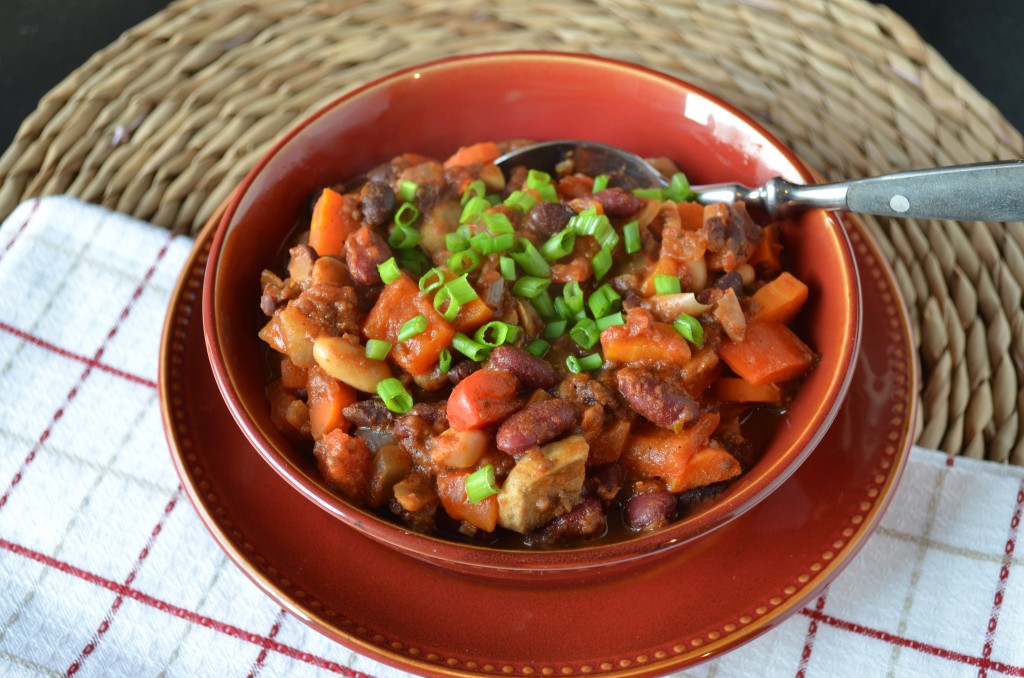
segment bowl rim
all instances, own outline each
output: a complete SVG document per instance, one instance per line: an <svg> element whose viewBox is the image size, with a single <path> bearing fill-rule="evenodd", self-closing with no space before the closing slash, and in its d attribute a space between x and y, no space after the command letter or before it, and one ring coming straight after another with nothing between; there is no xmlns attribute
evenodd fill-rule
<svg viewBox="0 0 1024 678"><path fill-rule="evenodd" d="M850 305L851 340L844 342L838 364L843 367L826 387L830 402L817 409L825 412L796 456L785 456L774 465L758 471L766 480L752 485L746 493L721 498L693 516L685 517L663 528L612 542L563 548L511 549L466 543L415 532L348 502L295 467L260 431L238 394L231 387L216 321L215 293L217 274L226 237L235 214L250 187L286 144L340 105L363 94L405 78L417 72L485 61L553 59L565 62L577 61L594 67L619 69L660 81L708 100L747 126L786 160L805 183L816 183L817 175L789 148L750 115L708 91L685 80L641 64L593 54L539 50L499 50L443 57L404 67L365 82L338 95L291 127L266 151L231 194L212 239L204 276L201 317L206 348L217 386L233 418L257 453L305 497L355 530L406 553L440 563L461 563L479 570L545 572L584 570L633 561L693 541L748 511L787 479L819 444L839 411L853 377L852 363L859 350L862 323L861 288L852 246L841 216L835 212L823 213L839 241L848 287L853 296Z"/></svg>

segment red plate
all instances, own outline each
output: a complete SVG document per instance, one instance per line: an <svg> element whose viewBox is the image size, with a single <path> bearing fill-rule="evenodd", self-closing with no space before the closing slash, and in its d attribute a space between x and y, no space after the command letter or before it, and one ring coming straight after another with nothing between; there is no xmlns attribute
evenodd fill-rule
<svg viewBox="0 0 1024 678"><path fill-rule="evenodd" d="M366 539L302 497L254 453L224 406L212 376L204 344L199 305L204 268L212 234L208 227L200 236L173 295L162 338L160 377L163 419L174 463L198 514L221 547L262 590L309 625L350 648L388 664L419 673L451 675L647 675L682 669L747 642L802 608L850 561L879 521L909 455L914 427L914 397L918 376L908 321L891 273L860 220L846 218L863 285L863 339L847 401L820 446L779 490L748 512L723 527L627 576L585 585L552 581L530 586L482 581L449 573Z"/></svg>

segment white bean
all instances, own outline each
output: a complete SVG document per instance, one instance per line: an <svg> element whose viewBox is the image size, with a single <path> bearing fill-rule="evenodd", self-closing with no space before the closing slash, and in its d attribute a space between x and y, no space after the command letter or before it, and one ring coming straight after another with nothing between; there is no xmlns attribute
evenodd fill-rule
<svg viewBox="0 0 1024 678"><path fill-rule="evenodd" d="M318 365L334 378L360 391L374 393L379 382L392 376L390 368L386 362L370 359L365 356L365 348L347 334L345 337L322 337L316 340L313 346L313 358Z"/></svg>

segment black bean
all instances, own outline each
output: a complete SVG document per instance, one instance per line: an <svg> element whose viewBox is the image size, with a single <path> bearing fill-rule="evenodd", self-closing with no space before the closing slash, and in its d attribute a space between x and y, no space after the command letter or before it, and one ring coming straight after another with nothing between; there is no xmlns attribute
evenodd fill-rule
<svg viewBox="0 0 1024 678"><path fill-rule="evenodd" d="M396 205L396 198L394 192L389 184L383 181L371 181L365 183L360 192L360 204L364 220L374 226L380 226L389 220Z"/></svg>
<svg viewBox="0 0 1024 678"><path fill-rule="evenodd" d="M743 281L741 275L735 271L730 271L721 276L714 284L714 288L724 290L732 288L738 297L742 296Z"/></svg>
<svg viewBox="0 0 1024 678"><path fill-rule="evenodd" d="M359 427L380 427L390 423L394 416L381 400L376 398L356 402L343 408L342 413L346 420Z"/></svg>

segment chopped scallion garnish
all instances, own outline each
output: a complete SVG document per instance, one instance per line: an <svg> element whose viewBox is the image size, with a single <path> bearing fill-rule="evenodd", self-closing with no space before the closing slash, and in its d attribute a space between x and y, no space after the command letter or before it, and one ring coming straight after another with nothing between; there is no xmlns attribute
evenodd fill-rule
<svg viewBox="0 0 1024 678"><path fill-rule="evenodd" d="M516 278L515 259L507 256L501 256L499 259L499 267L501 275L503 278L509 281L514 281Z"/></svg>
<svg viewBox="0 0 1024 678"><path fill-rule="evenodd" d="M430 269L420 277L418 284L421 292L425 294L432 292L442 286L447 281L444 272L439 268L435 268Z"/></svg>
<svg viewBox="0 0 1024 678"><path fill-rule="evenodd" d="M687 201L692 199L694 194L691 190L689 181L683 172L678 172L672 175L669 186L664 190L664 194L667 199L677 202Z"/></svg>
<svg viewBox="0 0 1024 678"><path fill-rule="evenodd" d="M606 189L608 186L609 179L609 175L605 174L600 174L594 178L592 192L596 193Z"/></svg>
<svg viewBox="0 0 1024 678"><path fill-rule="evenodd" d="M517 239L513 250L510 255L519 265L524 271L528 275L540 277L546 277L550 275L551 269L548 263L529 239L525 238Z"/></svg>
<svg viewBox="0 0 1024 678"><path fill-rule="evenodd" d="M617 310L622 297L606 282L592 293L587 302L589 307L595 318L601 317Z"/></svg>
<svg viewBox="0 0 1024 678"><path fill-rule="evenodd" d="M445 246L448 251L454 253L469 249L470 245L470 241L464 229L460 227L455 233L449 233L445 235Z"/></svg>
<svg viewBox="0 0 1024 678"><path fill-rule="evenodd" d="M598 280L602 279L610 270L612 266L612 256L609 248L604 247L590 259L595 277Z"/></svg>
<svg viewBox="0 0 1024 678"><path fill-rule="evenodd" d="M444 347L439 353L439 371L445 374L449 372L452 359L451 353L447 347Z"/></svg>
<svg viewBox="0 0 1024 678"><path fill-rule="evenodd" d="M703 328L697 319L684 313L682 313L673 324L676 331L688 341L698 346L702 345L704 338Z"/></svg>
<svg viewBox="0 0 1024 678"><path fill-rule="evenodd" d="M480 263L481 259L479 254L472 249L468 249L453 253L448 259L447 265L450 270L457 275L461 275L469 272L475 269Z"/></svg>
<svg viewBox="0 0 1024 678"><path fill-rule="evenodd" d="M506 215L499 212L487 213L482 216L484 223L487 229L492 235L497 236L504 234L510 234L514 233L514 228Z"/></svg>
<svg viewBox="0 0 1024 678"><path fill-rule="evenodd" d="M654 284L656 294L677 294L681 292L681 285L680 280L677 276L661 274L654 275Z"/></svg>
<svg viewBox="0 0 1024 678"><path fill-rule="evenodd" d="M481 362L489 356L490 348L461 333L456 333L452 340L451 346L468 358L476 362Z"/></svg>
<svg viewBox="0 0 1024 678"><path fill-rule="evenodd" d="M430 262L420 248L413 248L411 249L396 249L395 255L398 259L399 265L413 275L418 276L425 272L430 266Z"/></svg>
<svg viewBox="0 0 1024 678"><path fill-rule="evenodd" d="M586 349L590 349L599 341L600 333L594 320L588 318L584 318L579 320L574 324L569 333L571 338L582 347Z"/></svg>
<svg viewBox="0 0 1024 678"><path fill-rule="evenodd" d="M411 409L414 403L412 396L406 390L401 381L395 378L387 378L378 383L376 389L377 393L381 398L385 405L389 410L403 415Z"/></svg>
<svg viewBox="0 0 1024 678"><path fill-rule="evenodd" d="M539 201L530 194L520 190L516 190L511 192L508 197L504 200L504 205L523 212L527 212Z"/></svg>
<svg viewBox="0 0 1024 678"><path fill-rule="evenodd" d="M543 332L544 339L555 339L565 334L567 326L567 320L554 320L547 323Z"/></svg>
<svg viewBox="0 0 1024 678"><path fill-rule="evenodd" d="M401 325L397 336L398 342L403 342L425 331L428 325L426 317L422 314L418 314Z"/></svg>
<svg viewBox="0 0 1024 678"><path fill-rule="evenodd" d="M525 350L538 357L543 357L550 346L549 342L543 339L538 338L526 346Z"/></svg>
<svg viewBox="0 0 1024 678"><path fill-rule="evenodd" d="M420 234L418 230L406 223L402 223L396 225L388 239L388 243L392 248L399 249L412 249L420 242Z"/></svg>
<svg viewBox="0 0 1024 678"><path fill-rule="evenodd" d="M639 229L639 225L637 221L631 221L623 226L623 237L625 250L627 254L633 254L639 251L641 247L641 242Z"/></svg>
<svg viewBox="0 0 1024 678"><path fill-rule="evenodd" d="M383 283L388 284L395 281L402 275L394 256L377 265L377 268Z"/></svg>
<svg viewBox="0 0 1024 678"><path fill-rule="evenodd" d="M365 348L365 356L370 359L381 361L385 359L392 347L391 343L385 340L372 339L368 339Z"/></svg>
<svg viewBox="0 0 1024 678"><path fill-rule="evenodd" d="M575 244L575 233L571 228L566 228L552 236L546 242L542 244L539 250L540 253L546 261L551 262L557 261L571 253Z"/></svg>
<svg viewBox="0 0 1024 678"><path fill-rule="evenodd" d="M566 366L570 372L575 374L585 371L589 371L600 368L604 362L601 354L595 353L579 358L574 355L567 356L566 361Z"/></svg>
<svg viewBox="0 0 1024 678"><path fill-rule="evenodd" d="M651 188L647 189L643 188L633 188L632 193L636 196L642 198L656 200L664 200L664 193L663 189L657 188Z"/></svg>
<svg viewBox="0 0 1024 678"><path fill-rule="evenodd" d="M467 499L472 503L477 503L500 492L500 488L497 487L495 473L493 465L487 464L466 476L465 483L465 488Z"/></svg>
<svg viewBox="0 0 1024 678"><path fill-rule="evenodd" d="M594 320L599 331L602 331L608 327L618 325L624 325L625 321L621 312L617 312L612 314L601 317Z"/></svg>
<svg viewBox="0 0 1024 678"><path fill-rule="evenodd" d="M403 202L412 202L419 187L417 183L409 180L402 180L399 185L398 198Z"/></svg>
<svg viewBox="0 0 1024 678"><path fill-rule="evenodd" d="M485 197L475 196L466 202L459 220L459 224L465 224L475 219L477 215L481 214L492 206Z"/></svg>
<svg viewBox="0 0 1024 678"><path fill-rule="evenodd" d="M471 182L463 192L461 199L461 203L464 207L472 198L486 198L486 186L480 178Z"/></svg>
<svg viewBox="0 0 1024 678"><path fill-rule="evenodd" d="M517 280L513 288L513 294L520 297L530 299L534 299L543 292L547 290L551 283L551 279L532 276L523 276Z"/></svg>
<svg viewBox="0 0 1024 678"><path fill-rule="evenodd" d="M584 295L578 281L573 280L563 285L563 298L571 313L569 317L583 311L584 307Z"/></svg>
<svg viewBox="0 0 1024 678"><path fill-rule="evenodd" d="M399 226L412 226L420 216L420 210L413 203L405 202L398 208L394 216L394 223Z"/></svg>
<svg viewBox="0 0 1024 678"><path fill-rule="evenodd" d="M457 316L462 304L454 296L451 289L447 284L438 289L434 297L433 304L435 309L441 314L443 318L449 322L454 321Z"/></svg>
<svg viewBox="0 0 1024 678"><path fill-rule="evenodd" d="M474 335L474 340L479 343L493 348L508 343L513 343L518 339L521 329L518 325L512 325L499 321L490 321L477 329Z"/></svg>
<svg viewBox="0 0 1024 678"><path fill-rule="evenodd" d="M557 311L554 305L551 297L548 291L544 290L534 298L530 299L531 304L540 316L545 320L557 318Z"/></svg>

